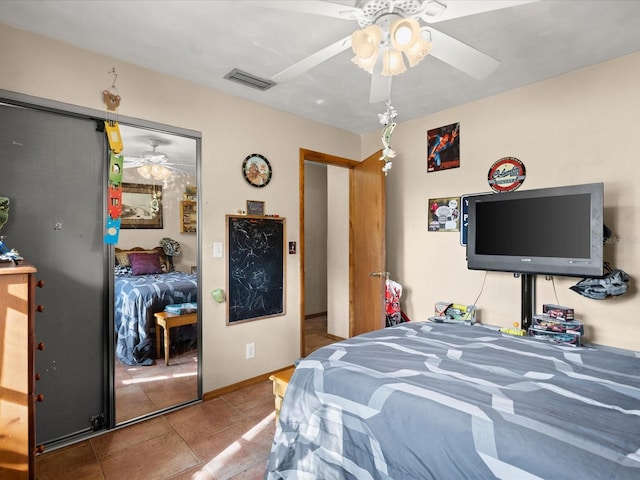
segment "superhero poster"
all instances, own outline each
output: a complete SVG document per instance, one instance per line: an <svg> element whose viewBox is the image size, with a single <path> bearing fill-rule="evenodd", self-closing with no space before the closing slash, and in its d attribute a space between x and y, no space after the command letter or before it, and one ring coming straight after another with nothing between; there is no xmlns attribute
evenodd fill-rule
<svg viewBox="0 0 640 480"><path fill-rule="evenodd" d="M432 172L460 167L459 142L459 130L460 122L429 130L427 131L428 140L427 172Z"/></svg>

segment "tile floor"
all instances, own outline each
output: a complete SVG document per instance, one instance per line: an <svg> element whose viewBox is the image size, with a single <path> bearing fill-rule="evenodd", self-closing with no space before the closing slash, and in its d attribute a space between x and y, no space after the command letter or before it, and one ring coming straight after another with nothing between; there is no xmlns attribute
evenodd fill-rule
<svg viewBox="0 0 640 480"><path fill-rule="evenodd" d="M157 359L154 365L148 366L127 366L116 359L115 364L116 418L117 424L172 406L188 402L197 398L197 350L170 356L169 365L165 365L163 359Z"/></svg>
<svg viewBox="0 0 640 480"><path fill-rule="evenodd" d="M271 381L264 381L205 402L194 405L151 419L115 430L61 449L40 455L36 459L36 480L263 480L266 462L275 430L274 400ZM133 382L140 388L121 391L119 415L134 419L139 413L134 405L139 401L161 404L166 401L175 401L164 388L148 386L152 382ZM336 341L326 336L326 317L316 317L305 322L307 353ZM124 370L119 373L121 381L145 374L149 379L152 374ZM189 355L175 361L176 368L188 368ZM190 387L185 387L185 395L191 395ZM127 407L127 400L133 400Z"/></svg>
<svg viewBox="0 0 640 480"><path fill-rule="evenodd" d="M217 398L107 433L62 449L41 455L36 458L36 480L46 480L250 480L263 478L267 458L275 430L274 398L271 381L264 381Z"/></svg>

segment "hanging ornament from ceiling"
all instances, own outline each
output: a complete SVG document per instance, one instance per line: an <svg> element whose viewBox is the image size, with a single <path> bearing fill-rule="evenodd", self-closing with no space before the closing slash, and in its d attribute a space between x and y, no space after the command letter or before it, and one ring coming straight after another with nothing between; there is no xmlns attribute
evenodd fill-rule
<svg viewBox="0 0 640 480"><path fill-rule="evenodd" d="M391 104L389 100L387 103L387 111L378 115L380 123L384 126L381 137L383 148L382 155L379 160L384 162L382 169L386 176L393 165L391 159L396 157L396 153L391 148L390 144L393 131L396 126L396 122L394 121L398 114L395 108Z"/></svg>

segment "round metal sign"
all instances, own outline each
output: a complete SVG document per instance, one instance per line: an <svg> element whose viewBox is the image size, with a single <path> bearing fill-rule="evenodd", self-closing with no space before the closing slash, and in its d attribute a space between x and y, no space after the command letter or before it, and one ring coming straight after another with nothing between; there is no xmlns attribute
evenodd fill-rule
<svg viewBox="0 0 640 480"><path fill-rule="evenodd" d="M513 191L519 188L525 180L526 174L526 170L524 164L518 159L514 157L503 157L495 162L488 171L488 184L494 191L500 193Z"/></svg>

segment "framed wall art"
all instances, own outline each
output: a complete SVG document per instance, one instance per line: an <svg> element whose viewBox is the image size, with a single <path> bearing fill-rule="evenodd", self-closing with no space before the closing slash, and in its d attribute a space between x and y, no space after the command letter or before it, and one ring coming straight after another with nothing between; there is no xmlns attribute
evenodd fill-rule
<svg viewBox="0 0 640 480"><path fill-rule="evenodd" d="M162 186L142 184L122 183L122 202L121 225L121 229L163 229L162 195Z"/></svg>
<svg viewBox="0 0 640 480"><path fill-rule="evenodd" d="M460 167L460 161L459 136L460 126L459 122L427 131L428 145L427 171L430 172Z"/></svg>
<svg viewBox="0 0 640 480"><path fill-rule="evenodd" d="M250 154L245 159L242 166L242 169L245 180L251 185L255 187L265 187L270 181L272 177L272 171L271 166L267 158L259 154Z"/></svg>
<svg viewBox="0 0 640 480"><path fill-rule="evenodd" d="M451 197L447 198L436 198L428 200L429 212L429 217L428 230L439 232L459 232L460 228L460 197Z"/></svg>
<svg viewBox="0 0 640 480"><path fill-rule="evenodd" d="M265 201L247 200L246 211L247 215L265 215Z"/></svg>

